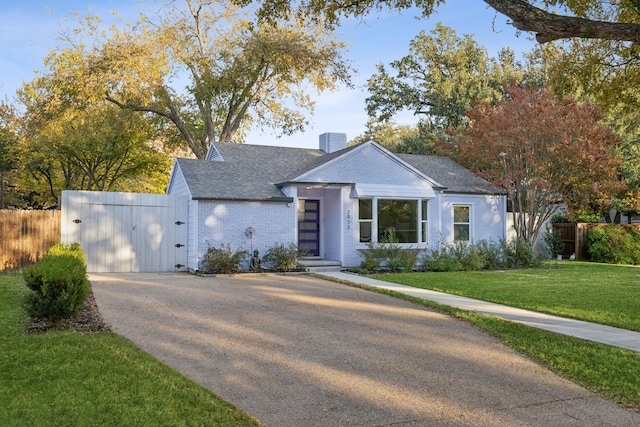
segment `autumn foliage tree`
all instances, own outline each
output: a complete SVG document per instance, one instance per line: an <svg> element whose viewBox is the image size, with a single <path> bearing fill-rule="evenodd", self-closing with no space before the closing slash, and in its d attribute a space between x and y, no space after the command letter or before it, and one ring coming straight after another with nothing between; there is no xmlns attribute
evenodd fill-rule
<svg viewBox="0 0 640 427"><path fill-rule="evenodd" d="M342 55L343 43L336 40L323 26L296 20L258 24L250 10L244 10L226 1L198 0L164 1L157 12L141 16L135 25L113 26L102 32L99 19L90 17L65 38L67 47L59 51L55 60L71 79L81 83L81 90L100 88L107 100L122 109L155 116L169 127L197 158L204 158L212 141L242 142L244 134L252 127L271 127L286 136L304 129L308 121L305 112L313 113L314 101L307 92L311 89L319 92L336 89L340 84L350 85L350 67ZM92 40L91 46L84 45L87 39Z"/></svg>
<svg viewBox="0 0 640 427"><path fill-rule="evenodd" d="M619 138L608 128L600 123L602 117L599 109L587 103L581 104L569 97L559 100L546 90L528 89L511 85L506 88L506 97L495 104L483 103L467 112L470 126L453 131L451 140L439 145L440 150L506 191L512 209L517 235L533 244L537 241L542 226L556 211L559 203L566 204L572 212L585 208L604 209L611 205L612 198L624 188L619 176L621 161L614 151Z"/></svg>

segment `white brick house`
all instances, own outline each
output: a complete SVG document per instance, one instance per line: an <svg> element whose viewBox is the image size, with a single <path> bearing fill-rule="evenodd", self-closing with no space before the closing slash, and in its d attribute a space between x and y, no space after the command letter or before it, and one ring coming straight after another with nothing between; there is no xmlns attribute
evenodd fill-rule
<svg viewBox="0 0 640 427"><path fill-rule="evenodd" d="M447 157L394 154L372 141L347 148L345 134L328 133L320 136L319 150L241 144L217 143L211 147L206 160L178 159L174 165L167 193L189 196L188 269L198 270L200 261L209 246L217 247L228 244L234 249L258 249L261 254L274 245L294 243L318 258L337 261L344 267L359 266L368 243L379 241L391 227L404 247L419 249L431 249L457 240L470 241L498 241L506 237L506 198L503 192ZM255 231L252 237L247 231L250 226Z"/></svg>

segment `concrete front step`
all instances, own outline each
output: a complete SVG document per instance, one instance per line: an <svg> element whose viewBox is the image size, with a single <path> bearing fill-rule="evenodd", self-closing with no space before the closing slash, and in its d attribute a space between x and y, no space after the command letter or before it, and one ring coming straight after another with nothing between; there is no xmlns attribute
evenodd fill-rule
<svg viewBox="0 0 640 427"><path fill-rule="evenodd" d="M310 272L320 272L341 271L341 263L338 261L319 259L301 259L300 263L306 266Z"/></svg>
<svg viewBox="0 0 640 427"><path fill-rule="evenodd" d="M313 273L328 272L339 272L342 270L341 266L323 266L311 267L312 266L308 267L308 271Z"/></svg>

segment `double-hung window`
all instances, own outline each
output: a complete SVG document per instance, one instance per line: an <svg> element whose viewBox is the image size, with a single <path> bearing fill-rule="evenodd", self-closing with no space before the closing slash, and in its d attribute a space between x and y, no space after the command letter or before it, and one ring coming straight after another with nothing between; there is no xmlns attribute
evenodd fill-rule
<svg viewBox="0 0 640 427"><path fill-rule="evenodd" d="M427 243L428 213L427 208L428 200L418 199L403 199L377 198L359 199L359 241L365 243L373 241L395 241L399 243Z"/></svg>
<svg viewBox="0 0 640 427"><path fill-rule="evenodd" d="M359 202L358 219L359 217L359 238L360 242L367 243L372 241L373 219L373 199L360 199Z"/></svg>
<svg viewBox="0 0 640 427"><path fill-rule="evenodd" d="M453 221L454 241L470 241L470 206L464 205L453 205Z"/></svg>
<svg viewBox="0 0 640 427"><path fill-rule="evenodd" d="M421 219L420 223L421 235L421 242L428 242L428 200L421 200Z"/></svg>

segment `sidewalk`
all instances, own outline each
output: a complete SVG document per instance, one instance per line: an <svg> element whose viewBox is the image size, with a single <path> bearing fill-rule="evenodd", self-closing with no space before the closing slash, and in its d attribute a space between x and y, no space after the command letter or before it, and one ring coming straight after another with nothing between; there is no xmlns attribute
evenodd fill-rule
<svg viewBox="0 0 640 427"><path fill-rule="evenodd" d="M515 322L557 333L640 352L640 333L613 327L550 315L483 301L434 291L406 286L373 279L345 272L331 271L316 274L339 280L388 290L435 302L460 309L500 317Z"/></svg>

